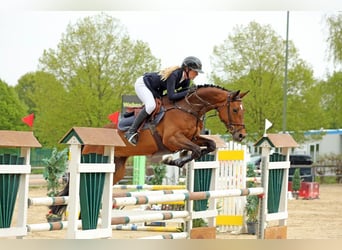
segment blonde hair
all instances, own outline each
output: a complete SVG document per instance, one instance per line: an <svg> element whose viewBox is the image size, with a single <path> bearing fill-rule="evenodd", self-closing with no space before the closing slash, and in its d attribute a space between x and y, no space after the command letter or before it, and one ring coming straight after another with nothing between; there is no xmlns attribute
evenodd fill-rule
<svg viewBox="0 0 342 250"><path fill-rule="evenodd" d="M172 66L167 68L166 68L160 71L159 74L161 76L161 80L164 81L169 77L172 72L180 68L180 66Z"/></svg>

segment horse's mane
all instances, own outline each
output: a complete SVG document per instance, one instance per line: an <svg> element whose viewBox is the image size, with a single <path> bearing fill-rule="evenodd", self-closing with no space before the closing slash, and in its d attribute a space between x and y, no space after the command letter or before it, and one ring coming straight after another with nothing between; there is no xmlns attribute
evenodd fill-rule
<svg viewBox="0 0 342 250"><path fill-rule="evenodd" d="M191 86L190 90L189 88L189 93L191 93L197 90L198 89L203 88L207 88L211 87L220 89L225 91L232 92L228 90L221 86L212 84L204 84L202 85L195 85Z"/></svg>

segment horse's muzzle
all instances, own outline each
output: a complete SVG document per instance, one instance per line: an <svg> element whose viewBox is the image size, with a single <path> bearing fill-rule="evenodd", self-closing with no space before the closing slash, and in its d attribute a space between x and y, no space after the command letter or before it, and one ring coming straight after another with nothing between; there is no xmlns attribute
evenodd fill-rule
<svg viewBox="0 0 342 250"><path fill-rule="evenodd" d="M245 133L241 133L241 131L237 132L236 131L233 135L233 140L239 142L241 142L246 136L246 134Z"/></svg>

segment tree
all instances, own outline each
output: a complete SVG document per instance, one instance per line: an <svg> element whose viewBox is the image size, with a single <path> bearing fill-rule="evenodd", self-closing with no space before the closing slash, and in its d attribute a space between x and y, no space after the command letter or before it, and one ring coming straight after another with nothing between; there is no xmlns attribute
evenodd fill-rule
<svg viewBox="0 0 342 250"><path fill-rule="evenodd" d="M301 185L300 168L296 168L294 172L292 183L292 187L293 193L296 199L298 199L298 195Z"/></svg>
<svg viewBox="0 0 342 250"><path fill-rule="evenodd" d="M214 71L211 77L212 81L216 84L225 86L228 89L235 90L240 89L243 91L250 90L248 98L244 99L245 117L245 122L249 136L249 140L254 141L263 134L265 118L273 122L272 131L281 131L282 127L283 91L285 60L285 41L268 25L263 26L255 22L251 22L246 27L239 25L234 28L233 33L228 36L221 45L215 46L213 51L212 60ZM310 117L316 110L308 109L305 98L309 93L310 87L314 84L313 73L307 64L299 58L297 51L293 43L289 40L288 81L288 103L289 107L297 106L295 107L301 111L288 114L289 118L288 123L291 130L300 131L309 126L306 118ZM301 123L290 117L299 114L301 115ZM315 125L311 124L312 128L319 123L317 121Z"/></svg>
<svg viewBox="0 0 342 250"><path fill-rule="evenodd" d="M341 64L342 62L342 14L337 14L339 15L332 15L327 17L328 30L328 34L327 41L329 49L330 54L330 58L332 58L335 64Z"/></svg>
<svg viewBox="0 0 342 250"><path fill-rule="evenodd" d="M28 108L28 113L31 113L36 111L36 104L33 99L32 99L36 88L35 73L28 73L24 75L18 80L18 84L14 86L14 88L22 102L25 103Z"/></svg>
<svg viewBox="0 0 342 250"><path fill-rule="evenodd" d="M74 125L72 120L68 118L67 110L69 109L67 98L67 93L62 84L52 74L40 71L39 71L26 74L19 79L18 84L15 88L18 94L27 105L30 111L35 113L35 125L34 129L36 137L37 137L43 146L50 147L54 147L58 142L61 137L65 134L68 129Z"/></svg>
<svg viewBox="0 0 342 250"><path fill-rule="evenodd" d="M129 37L125 29L118 20L106 14L102 13L100 14L82 19L74 25L68 25L66 31L56 49L45 50L43 55L40 59L39 67L44 71L53 74L58 81L62 83L67 92L67 102L68 109L64 110L64 115L74 124L97 127L102 126L107 122L107 115L121 108L121 103L122 95L134 93L133 86L137 77L148 71L155 70L159 67L160 61L153 57L147 44L141 41L132 41Z"/></svg>
<svg viewBox="0 0 342 250"><path fill-rule="evenodd" d="M103 13L79 20L75 25L69 24L56 49L46 49L39 60L38 71L28 73L21 77L16 88L18 94L29 108L30 112L35 112L35 134L43 146L51 147L56 145L61 137L73 126L80 126L101 127L108 122L107 116L114 111L120 110L122 95L134 93L133 87L136 79L146 71L156 71L161 61L153 57L147 44L141 41L134 41L130 39L125 29L117 19Z"/></svg>
<svg viewBox="0 0 342 250"><path fill-rule="evenodd" d="M27 107L19 100L18 96L13 87L8 86L7 84L0 79L0 114L1 112L0 121L0 129L5 130L24 130L27 126L20 119L26 115L27 115Z"/></svg>
<svg viewBox="0 0 342 250"><path fill-rule="evenodd" d="M333 128L337 129L342 127L342 98L341 100L342 92L342 72L334 72L333 75L328 77L327 81L322 81L321 86L322 98L320 103L326 115L324 118L328 123L321 127L329 128Z"/></svg>

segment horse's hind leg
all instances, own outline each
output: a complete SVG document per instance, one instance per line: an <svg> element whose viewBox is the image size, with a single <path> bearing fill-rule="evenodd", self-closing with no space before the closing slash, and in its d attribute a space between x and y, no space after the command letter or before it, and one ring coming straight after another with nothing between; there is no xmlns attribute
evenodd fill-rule
<svg viewBox="0 0 342 250"><path fill-rule="evenodd" d="M114 157L115 169L113 180L113 185L118 183L118 182L124 178L125 174L125 165L128 158L129 157Z"/></svg>

